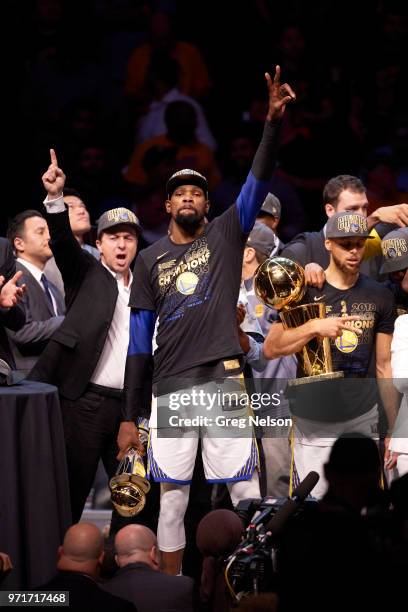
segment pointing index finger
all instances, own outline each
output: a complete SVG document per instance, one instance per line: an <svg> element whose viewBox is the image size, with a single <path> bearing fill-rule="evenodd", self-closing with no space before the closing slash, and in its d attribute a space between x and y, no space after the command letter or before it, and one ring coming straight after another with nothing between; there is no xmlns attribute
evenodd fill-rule
<svg viewBox="0 0 408 612"><path fill-rule="evenodd" d="M58 163L56 154L54 149L50 149L51 164L57 166L58 166Z"/></svg>
<svg viewBox="0 0 408 612"><path fill-rule="evenodd" d="M276 65L275 73L274 78L274 84L278 86L280 85L280 78L281 70L279 65Z"/></svg>

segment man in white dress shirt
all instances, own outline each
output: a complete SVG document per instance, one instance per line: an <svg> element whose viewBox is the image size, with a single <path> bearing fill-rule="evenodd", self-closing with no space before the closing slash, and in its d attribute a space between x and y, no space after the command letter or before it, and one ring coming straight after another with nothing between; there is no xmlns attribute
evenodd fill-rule
<svg viewBox="0 0 408 612"><path fill-rule="evenodd" d="M65 436L73 522L79 521L96 472L98 462L101 457L108 477L114 476L119 461L130 446L140 446L135 423L127 415L122 395L129 331L130 310L128 304L132 278L130 266L136 254L140 225L135 215L129 210L119 207L106 212L99 218L96 244L101 256L100 262L81 247L72 232L63 196L65 176L58 166L56 156L52 150L51 164L43 177L43 183L48 195L44 203L51 236L50 244L64 281L67 309L66 318L30 374L30 378L55 384L59 389Z"/></svg>

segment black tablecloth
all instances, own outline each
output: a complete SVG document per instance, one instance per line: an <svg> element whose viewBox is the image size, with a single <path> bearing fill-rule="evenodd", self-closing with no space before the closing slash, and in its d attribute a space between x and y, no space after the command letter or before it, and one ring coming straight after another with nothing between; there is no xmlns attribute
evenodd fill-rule
<svg viewBox="0 0 408 612"><path fill-rule="evenodd" d="M24 381L16 386L0 387L0 551L9 553L15 568L0 585L1 590L32 588L45 582L55 573L58 547L61 543L65 532L71 523L71 516L63 430L57 388L50 385L36 382Z"/></svg>

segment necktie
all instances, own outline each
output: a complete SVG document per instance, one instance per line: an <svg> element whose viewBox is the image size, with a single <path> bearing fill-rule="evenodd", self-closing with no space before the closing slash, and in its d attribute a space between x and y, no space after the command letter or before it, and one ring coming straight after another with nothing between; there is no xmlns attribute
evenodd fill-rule
<svg viewBox="0 0 408 612"><path fill-rule="evenodd" d="M50 306L52 311L56 314L52 298L52 293L50 287L49 282L47 278L44 274L42 274L41 279L41 281L45 291L46 298Z"/></svg>

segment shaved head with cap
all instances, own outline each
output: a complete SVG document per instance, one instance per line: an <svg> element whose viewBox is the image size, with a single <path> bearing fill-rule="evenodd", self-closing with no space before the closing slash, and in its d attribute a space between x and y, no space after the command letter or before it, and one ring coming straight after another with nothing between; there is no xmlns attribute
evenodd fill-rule
<svg viewBox="0 0 408 612"><path fill-rule="evenodd" d="M158 561L157 557L158 551L157 538L153 531L142 525L132 524L123 528L116 534L115 541L115 547L119 565L122 566L137 561L142 561L151 564L152 561L156 568Z"/></svg>
<svg viewBox="0 0 408 612"><path fill-rule="evenodd" d="M80 523L74 525L68 529L64 538L63 545L63 555L78 563L82 563L94 559L98 559L103 549L103 538L101 532L94 524L86 523Z"/></svg>

